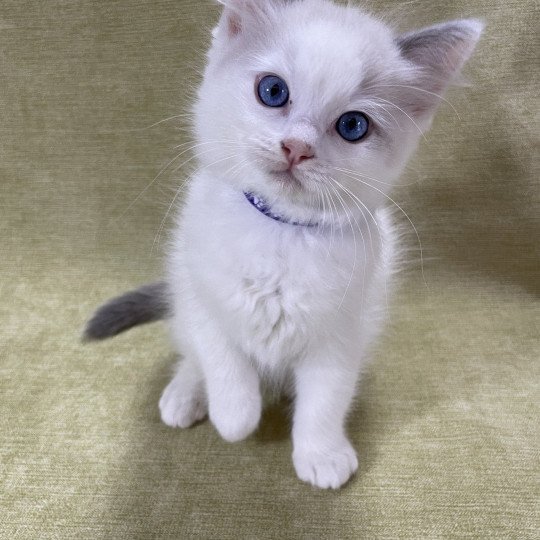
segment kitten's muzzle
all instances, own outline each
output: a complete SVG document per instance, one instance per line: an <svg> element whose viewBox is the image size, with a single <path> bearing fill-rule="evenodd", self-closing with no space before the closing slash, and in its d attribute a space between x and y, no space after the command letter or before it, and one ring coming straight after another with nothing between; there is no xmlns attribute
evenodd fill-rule
<svg viewBox="0 0 540 540"><path fill-rule="evenodd" d="M289 138L281 141L281 147L286 159L287 159L289 165L288 170L292 170L296 166L305 161L314 158L315 154L312 145L302 140L294 138Z"/></svg>

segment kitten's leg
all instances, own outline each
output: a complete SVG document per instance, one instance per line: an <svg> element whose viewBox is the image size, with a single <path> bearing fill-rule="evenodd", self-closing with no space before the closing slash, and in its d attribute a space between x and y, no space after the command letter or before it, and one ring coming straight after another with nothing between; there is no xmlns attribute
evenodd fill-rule
<svg viewBox="0 0 540 540"><path fill-rule="evenodd" d="M164 390L159 403L162 421L170 427L176 427L185 428L189 427L206 416L208 412L208 408L203 375L197 362L191 355L180 362L176 374Z"/></svg>
<svg viewBox="0 0 540 540"><path fill-rule="evenodd" d="M336 352L320 351L305 360L295 368L296 396L293 429L293 461L298 477L302 480L320 488L337 488L344 484L357 469L358 465L356 454L345 433L345 419L353 398L359 371L357 366L352 366L350 360Z"/></svg>
<svg viewBox="0 0 540 540"><path fill-rule="evenodd" d="M174 396L173 402L183 407L181 395L197 396L196 402L200 404L200 389L203 389L205 409L215 427L224 439L231 442L242 440L255 430L260 420L262 403L258 376L250 360L231 344L227 337L218 327L214 320L193 294L185 295L179 294L173 298L174 316L171 322L172 336L177 346L194 364L186 365L187 377L182 372L182 363L179 372L164 392L160 405L164 422L172 425L171 414L166 415L165 407L169 397ZM201 407L193 407L190 411L198 411L187 416L195 419L202 414ZM172 391L176 386L180 391Z"/></svg>
<svg viewBox="0 0 540 540"><path fill-rule="evenodd" d="M200 318L198 322L198 330L196 335L192 335L193 344L201 361L201 367L204 373L205 383L208 400L210 419L222 437L229 442L239 441L247 437L257 428L261 415L262 402L258 375L250 360L230 344L226 336L216 328L212 320Z"/></svg>

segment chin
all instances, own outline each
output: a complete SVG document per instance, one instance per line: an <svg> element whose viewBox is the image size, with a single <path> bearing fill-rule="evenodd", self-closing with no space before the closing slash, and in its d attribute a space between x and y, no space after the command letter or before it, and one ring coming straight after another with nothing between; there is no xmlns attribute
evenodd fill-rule
<svg viewBox="0 0 540 540"><path fill-rule="evenodd" d="M270 171L266 174L272 182L276 182L284 189L290 189L295 191L305 189L305 182L300 174L291 170L286 170L282 171Z"/></svg>

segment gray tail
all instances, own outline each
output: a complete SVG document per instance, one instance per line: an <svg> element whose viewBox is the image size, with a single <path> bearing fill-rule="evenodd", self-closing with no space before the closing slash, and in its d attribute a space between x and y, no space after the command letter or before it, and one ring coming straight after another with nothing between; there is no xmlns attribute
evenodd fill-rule
<svg viewBox="0 0 540 540"><path fill-rule="evenodd" d="M148 323L167 318L170 312L167 300L167 287L164 281L143 286L111 300L99 308L85 327L83 337L86 341L101 340L112 337L137 325Z"/></svg>

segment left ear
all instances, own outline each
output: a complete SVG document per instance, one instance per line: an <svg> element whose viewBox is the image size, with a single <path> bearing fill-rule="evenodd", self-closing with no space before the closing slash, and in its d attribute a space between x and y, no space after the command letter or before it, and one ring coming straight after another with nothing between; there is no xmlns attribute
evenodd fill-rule
<svg viewBox="0 0 540 540"><path fill-rule="evenodd" d="M484 27L481 21L474 19L465 19L445 23L433 26L414 32L399 36L396 41L402 56L408 60L417 69L417 73L413 76L414 84L422 90L415 93L412 105L413 113L420 114L433 112L440 100L435 94L440 96L457 77L476 46Z"/></svg>

